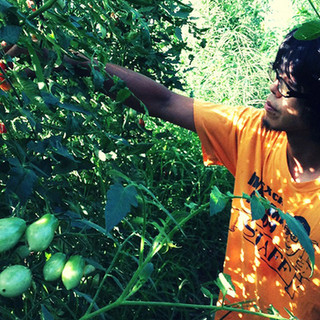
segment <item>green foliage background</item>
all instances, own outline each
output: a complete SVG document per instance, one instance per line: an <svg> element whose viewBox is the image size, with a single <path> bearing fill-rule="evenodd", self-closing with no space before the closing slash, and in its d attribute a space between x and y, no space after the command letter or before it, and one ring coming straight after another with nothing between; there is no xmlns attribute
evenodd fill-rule
<svg viewBox="0 0 320 320"><path fill-rule="evenodd" d="M60 1L49 7L55 1L37 2L38 11L32 12L24 1L0 0L0 40L27 48L30 53L14 59L15 68L7 73L14 89L9 92L0 92L0 118L9 132L0 137L0 207L0 217L19 216L29 223L46 213L54 213L61 223L53 242L46 252L33 252L22 257L19 250L24 244L24 239L11 251L0 254L0 271L10 264L24 264L32 269L33 285L24 295L13 299L0 297L0 315L6 319L79 319L94 310L104 319L211 319L213 312L188 309L183 304L206 305L215 301L218 291L214 282L222 267L227 236L228 213L209 218L209 195L214 184L223 192L232 191L233 177L222 167L203 167L199 141L195 134L137 113L121 105L128 93L120 80L114 89L118 92L116 101L107 98L102 89L105 63L112 62L138 71L175 90L183 90L194 97L232 104L250 104L259 106L266 96L268 84L266 69L284 31L266 30L263 25L269 2L242 0L232 4L228 1L203 1L200 13L205 22L200 27L192 16L192 4L174 0L116 0ZM76 290L67 291L60 282L52 283L44 281L42 274L43 265L48 256L59 251L71 255L80 254L97 269L85 278ZM100 69L92 71L92 77L78 78L70 65L62 73L56 70L65 54L75 58L73 51L80 52L90 59L98 59ZM155 306L123 305L127 299L176 303L176 308L159 308ZM299 19L314 18L307 2L295 4ZM25 76L24 68L30 68L37 73L33 81ZM144 117L147 126L138 125L139 117ZM45 59L40 53L43 48L50 50ZM10 60L2 49L1 57ZM106 306L104 314L98 310ZM39 40L33 41L32 34Z"/></svg>

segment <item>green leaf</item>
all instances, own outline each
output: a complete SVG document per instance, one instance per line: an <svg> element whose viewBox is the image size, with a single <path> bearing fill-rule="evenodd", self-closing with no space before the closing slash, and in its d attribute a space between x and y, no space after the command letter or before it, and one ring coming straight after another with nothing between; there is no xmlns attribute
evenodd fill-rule
<svg viewBox="0 0 320 320"><path fill-rule="evenodd" d="M62 144L61 137L59 136L53 136L47 139L47 140L49 144L52 149L51 150L55 153L72 161L76 161L73 155L69 153L68 149Z"/></svg>
<svg viewBox="0 0 320 320"><path fill-rule="evenodd" d="M152 143L137 143L139 144L135 144L131 146L130 147L130 154L144 154L154 146L154 144Z"/></svg>
<svg viewBox="0 0 320 320"><path fill-rule="evenodd" d="M210 216L212 216L220 212L224 209L227 204L229 200L229 198L220 192L220 190L215 186L214 186L211 192L210 197Z"/></svg>
<svg viewBox="0 0 320 320"><path fill-rule="evenodd" d="M201 287L201 291L204 295L205 297L210 298L210 299L214 297L212 293L206 288L205 287Z"/></svg>
<svg viewBox="0 0 320 320"><path fill-rule="evenodd" d="M272 304L271 303L268 309L268 314L279 316L280 316L280 314L278 310L274 308Z"/></svg>
<svg viewBox="0 0 320 320"><path fill-rule="evenodd" d="M108 232L112 230L114 226L118 224L130 211L132 206L136 207L138 206L137 197L137 193L136 189L133 185L129 185L124 188L120 183L116 183L112 185L107 193L107 203L105 209L105 213L106 229Z"/></svg>
<svg viewBox="0 0 320 320"><path fill-rule="evenodd" d="M312 21L305 23L301 26L298 29L294 34L294 37L298 40L313 40L318 38L319 36L320 38L320 20L314 20L316 21Z"/></svg>
<svg viewBox="0 0 320 320"><path fill-rule="evenodd" d="M293 216L292 216L288 213L284 214L281 210L278 210L279 213L281 218L286 221L287 225L290 230L298 239L302 247L304 248L308 255L311 262L311 266L312 270L310 277L312 277L314 269L315 259L315 254L312 242L306 230L300 221L298 220Z"/></svg>
<svg viewBox="0 0 320 320"><path fill-rule="evenodd" d="M252 220L258 220L263 218L265 214L265 208L258 197L255 195L254 194L251 198L250 203L251 206Z"/></svg>
<svg viewBox="0 0 320 320"><path fill-rule="evenodd" d="M227 274L223 273L220 273L218 277L215 281L216 286L217 285L221 292L224 298L227 295L229 295L233 297L235 297L235 288L231 280L231 276Z"/></svg>
<svg viewBox="0 0 320 320"><path fill-rule="evenodd" d="M57 97L50 93L45 91L41 91L41 95L44 101L47 106L55 106L59 105L60 101Z"/></svg>
<svg viewBox="0 0 320 320"><path fill-rule="evenodd" d="M35 173L31 170L22 166L18 161L11 161L15 163L14 164L9 173L10 177L7 183L6 190L7 194L14 193L19 197L21 204L25 204L32 193L36 182L38 177Z"/></svg>
<svg viewBox="0 0 320 320"><path fill-rule="evenodd" d="M88 115L91 113L85 110L81 107L76 105L64 103L64 104L59 103L59 106L64 109L67 110L71 111L76 112L82 113Z"/></svg>
<svg viewBox="0 0 320 320"><path fill-rule="evenodd" d="M10 44L15 44L18 40L20 36L22 29L21 27L13 25L7 25L7 26L0 28L0 41L5 41ZM1 4L0 2L0 6L1 8Z"/></svg>
<svg viewBox="0 0 320 320"><path fill-rule="evenodd" d="M81 226L82 225L87 227L92 228L101 233L104 235L107 235L107 233L105 229L98 225L88 220L84 219L75 220L76 224L77 222L77 226Z"/></svg>
<svg viewBox="0 0 320 320"><path fill-rule="evenodd" d="M117 94L116 101L121 103L123 102L131 96L131 91L129 89L125 88L121 89L120 89Z"/></svg>
<svg viewBox="0 0 320 320"><path fill-rule="evenodd" d="M45 320L54 320L54 317L53 316L42 303L41 305L42 319Z"/></svg>
<svg viewBox="0 0 320 320"><path fill-rule="evenodd" d="M95 90L99 90L103 88L103 86L105 79L101 72L98 71L93 68L92 71L92 78L95 89Z"/></svg>
<svg viewBox="0 0 320 320"><path fill-rule="evenodd" d="M37 55L35 50L32 45L28 44L27 43L27 47L35 72L37 77L39 89L43 89L42 88L45 84L45 80L42 69L40 61L38 56Z"/></svg>
<svg viewBox="0 0 320 320"><path fill-rule="evenodd" d="M181 28L176 27L175 30L175 34L178 39L178 40L183 41L182 35L182 31Z"/></svg>

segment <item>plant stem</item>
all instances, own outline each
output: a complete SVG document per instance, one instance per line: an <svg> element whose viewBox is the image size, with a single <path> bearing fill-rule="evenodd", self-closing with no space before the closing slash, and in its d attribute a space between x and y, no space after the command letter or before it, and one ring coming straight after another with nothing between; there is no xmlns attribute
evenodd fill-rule
<svg viewBox="0 0 320 320"><path fill-rule="evenodd" d="M115 302L108 305L103 308L100 309L94 312L87 314L86 314L78 320L92 319L90 318L92 318L106 312L123 304L123 303L124 302L119 299L115 301Z"/></svg>
<svg viewBox="0 0 320 320"><path fill-rule="evenodd" d="M38 16L52 7L57 1L58 0L48 0L45 4L28 16L27 18L31 20L32 19Z"/></svg>
<svg viewBox="0 0 320 320"><path fill-rule="evenodd" d="M273 319L280 320L286 320L288 319L281 316L261 313L235 307L221 306L215 306L205 305L191 304L175 303L167 302L145 301L133 301L127 300L129 301L121 301L123 302L118 301L103 308L99 310L83 316L80 320L90 319L96 316L113 308L120 306L133 306L160 307L181 308L196 309L216 311L221 310L227 311L244 313L259 316L263 318Z"/></svg>
<svg viewBox="0 0 320 320"><path fill-rule="evenodd" d="M312 7L316 14L319 18L320 20L320 15L316 8L311 0L308 0L311 6Z"/></svg>
<svg viewBox="0 0 320 320"><path fill-rule="evenodd" d="M143 263L144 249L146 230L147 220L146 203L145 199L141 191L142 204L143 216L143 227L140 244L139 261L139 265L141 265Z"/></svg>
<svg viewBox="0 0 320 320"><path fill-rule="evenodd" d="M134 235L131 235L120 245L113 259L105 273L105 274L100 284L98 289L97 289L96 293L93 298L91 303L88 308L85 314L85 315L90 313L96 301L103 286L103 285L112 269L118 257L121 252L123 247L126 243ZM118 298L115 302L110 305L112 305L117 303L120 299Z"/></svg>
<svg viewBox="0 0 320 320"><path fill-rule="evenodd" d="M170 238L171 239L175 232L179 229L187 222L195 216L202 212L205 208L209 207L209 203L203 205L202 206L193 212L192 212L186 217L182 220L180 221L179 225L176 225L168 234L168 238Z"/></svg>

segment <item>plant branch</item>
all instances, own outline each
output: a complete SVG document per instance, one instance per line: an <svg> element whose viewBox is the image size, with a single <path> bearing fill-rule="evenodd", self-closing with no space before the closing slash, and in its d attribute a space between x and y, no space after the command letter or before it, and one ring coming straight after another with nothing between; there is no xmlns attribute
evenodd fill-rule
<svg viewBox="0 0 320 320"><path fill-rule="evenodd" d="M320 15L313 3L312 0L308 0L311 6L315 12L316 14L319 18L320 20Z"/></svg>
<svg viewBox="0 0 320 320"><path fill-rule="evenodd" d="M245 313L247 314L259 316L263 318L273 319L280 320L286 320L288 319L278 315L274 315L262 313L234 307L222 306L218 306L204 305L194 304L174 303L168 302L146 301L133 301L127 300L129 301L116 302L109 305L104 308L83 316L80 320L85 320L90 319L101 314L101 311L105 312L113 308L120 306L135 306L158 307L162 307L191 309L195 309L216 311L221 310L225 311Z"/></svg>
<svg viewBox="0 0 320 320"><path fill-rule="evenodd" d="M31 20L32 19L38 16L52 7L57 1L58 0L48 0L45 4L28 16L27 18Z"/></svg>

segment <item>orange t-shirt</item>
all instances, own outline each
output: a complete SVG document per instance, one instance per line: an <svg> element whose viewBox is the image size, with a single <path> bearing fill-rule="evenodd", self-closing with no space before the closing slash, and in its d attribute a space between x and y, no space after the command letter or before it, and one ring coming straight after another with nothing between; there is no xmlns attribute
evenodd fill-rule
<svg viewBox="0 0 320 320"><path fill-rule="evenodd" d="M311 264L308 256L286 224L274 209L267 210L264 219L252 221L249 202L241 199L233 199L224 269L224 273L229 274L236 289L236 297L226 296L230 303L253 300L261 311L266 312L271 304L282 316L288 318L287 308L300 320L320 320L320 250L318 246L320 242L320 179L308 182L298 183L291 178L287 163L287 138L285 132L269 131L262 127L263 109L217 105L205 102L195 101L194 106L195 125L202 144L204 163L207 165L223 163L235 177L234 194L239 195L245 193L251 196L256 190L278 208L293 215L306 228L315 250L315 270L311 278ZM232 312L223 319L261 319L261 317ZM215 319L220 319L226 312L218 311ZM247 309L255 310L251 304Z"/></svg>

